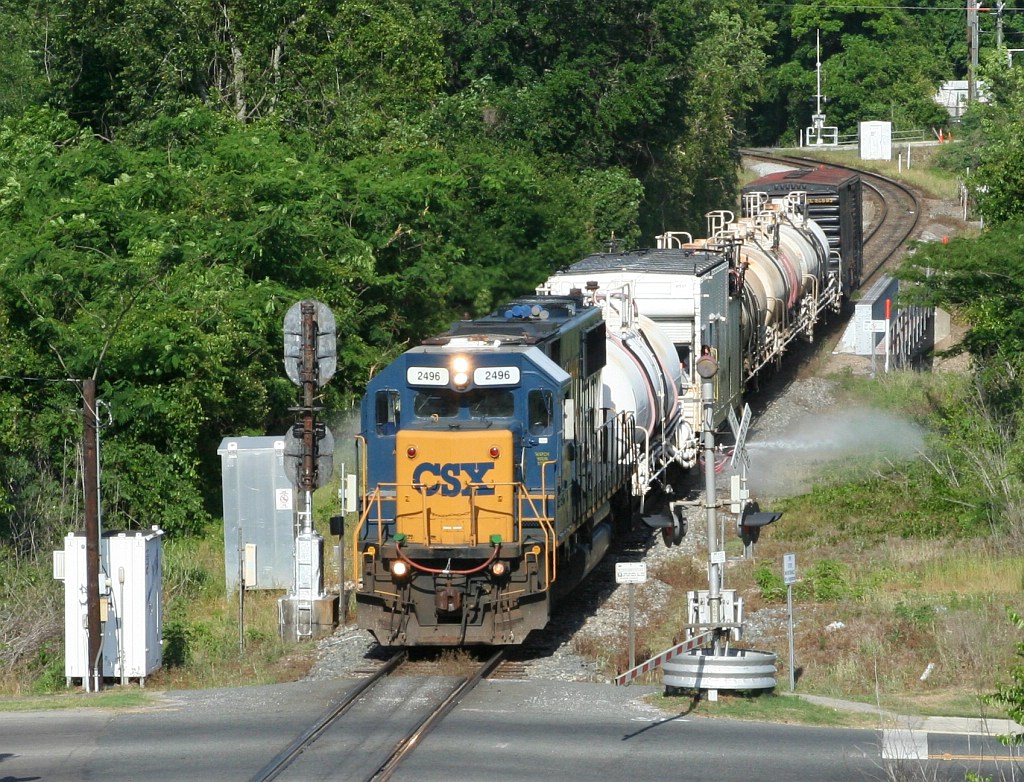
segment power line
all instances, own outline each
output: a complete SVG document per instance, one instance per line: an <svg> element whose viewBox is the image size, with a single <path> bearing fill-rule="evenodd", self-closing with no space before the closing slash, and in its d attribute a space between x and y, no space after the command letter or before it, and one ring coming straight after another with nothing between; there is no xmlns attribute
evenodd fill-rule
<svg viewBox="0 0 1024 782"><path fill-rule="evenodd" d="M16 376L0 375L0 380L6 380L27 381L38 382L46 384L51 384L68 383L81 384L84 380L77 378L51 378L27 376Z"/></svg>
<svg viewBox="0 0 1024 782"><path fill-rule="evenodd" d="M967 10L964 5L945 7L934 7L899 5L868 5L854 4L850 5L831 4L827 5L815 5L814 9L831 10L859 10L863 11L886 10L927 11L944 11L963 12ZM799 3L764 3L763 7L784 7L788 8L803 7L809 7ZM995 7L977 6L972 9L983 12L996 12ZM1002 13L1022 12L1024 8L1009 8L1003 7Z"/></svg>

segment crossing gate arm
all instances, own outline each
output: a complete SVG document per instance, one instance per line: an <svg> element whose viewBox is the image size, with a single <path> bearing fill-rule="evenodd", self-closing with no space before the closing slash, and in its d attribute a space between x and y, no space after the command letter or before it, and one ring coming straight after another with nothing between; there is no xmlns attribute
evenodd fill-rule
<svg viewBox="0 0 1024 782"><path fill-rule="evenodd" d="M713 640L716 630L711 629L646 660L635 667L621 674L613 680L615 685L626 685L636 678L661 666L669 660L683 653L700 647Z"/></svg>

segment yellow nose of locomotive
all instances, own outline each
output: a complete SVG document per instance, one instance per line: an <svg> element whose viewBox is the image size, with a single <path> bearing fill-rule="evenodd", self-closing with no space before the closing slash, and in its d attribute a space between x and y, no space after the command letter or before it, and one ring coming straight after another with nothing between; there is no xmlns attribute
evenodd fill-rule
<svg viewBox="0 0 1024 782"><path fill-rule="evenodd" d="M411 544L476 545L487 542L496 534L504 541L513 541L514 463L512 433L507 430L465 431L454 432L401 430L396 438L397 517L396 532L405 534Z"/></svg>

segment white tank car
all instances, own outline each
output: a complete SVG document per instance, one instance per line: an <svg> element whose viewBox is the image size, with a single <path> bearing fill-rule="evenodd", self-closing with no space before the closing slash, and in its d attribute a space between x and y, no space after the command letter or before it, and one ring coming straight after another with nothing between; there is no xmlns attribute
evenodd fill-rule
<svg viewBox="0 0 1024 782"><path fill-rule="evenodd" d="M608 331L608 364L602 377L611 407L635 410L638 431L644 432L652 477L656 477L673 461L688 469L696 463L701 422L700 385L692 366L703 348L714 352L721 364L716 426L724 419L730 406L739 403L742 381L738 330L727 327L731 322L739 323L739 302L729 297L730 262L722 253L678 246L652 250L592 255L551 276L537 292L562 295L580 291L588 301L602 308Z"/></svg>
<svg viewBox="0 0 1024 782"><path fill-rule="evenodd" d="M669 419L677 413L681 375L681 370L674 348L653 322L646 318L641 318L635 327L608 332L607 365L610 369L602 373L605 407L616 411L629 410L633 412L637 429L651 436L657 431L664 428Z"/></svg>

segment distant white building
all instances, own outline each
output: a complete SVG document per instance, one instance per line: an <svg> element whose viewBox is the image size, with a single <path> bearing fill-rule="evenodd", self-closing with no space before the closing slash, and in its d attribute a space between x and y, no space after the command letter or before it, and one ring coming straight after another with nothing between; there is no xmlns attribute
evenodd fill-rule
<svg viewBox="0 0 1024 782"><path fill-rule="evenodd" d="M951 80L943 83L934 98L937 103L945 108L950 116L957 119L961 117L968 104L968 80ZM982 102L986 102L983 83L979 82L977 86L978 100Z"/></svg>

